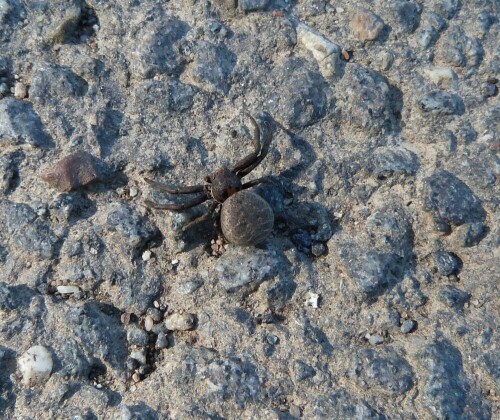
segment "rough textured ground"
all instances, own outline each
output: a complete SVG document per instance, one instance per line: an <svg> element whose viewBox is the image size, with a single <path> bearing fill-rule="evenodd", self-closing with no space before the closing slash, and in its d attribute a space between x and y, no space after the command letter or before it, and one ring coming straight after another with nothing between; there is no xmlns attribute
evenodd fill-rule
<svg viewBox="0 0 500 420"><path fill-rule="evenodd" d="M161 419L279 418L284 419L498 419L500 386L499 309L499 196L500 106L497 83L500 71L499 6L495 0L349 1L240 0L238 10L232 0L0 0L0 269L0 413L2 418ZM212 255L211 241L217 237L210 222L183 230L183 226L204 211L202 206L180 215L145 208L146 197L165 203L168 197L145 186L145 176L176 184L197 184L209 173L251 151L251 126L244 112L268 121L274 137L268 157L248 178L268 175L273 182L254 188L274 208L275 226L272 236L259 248L228 247L221 257ZM61 194L41 178L63 158L80 150L92 154L100 180ZM54 362L50 377L38 385L24 383L16 363L34 345L45 346ZM59 184L69 189L72 181L67 175ZM64 175L64 163L55 170Z"/></svg>

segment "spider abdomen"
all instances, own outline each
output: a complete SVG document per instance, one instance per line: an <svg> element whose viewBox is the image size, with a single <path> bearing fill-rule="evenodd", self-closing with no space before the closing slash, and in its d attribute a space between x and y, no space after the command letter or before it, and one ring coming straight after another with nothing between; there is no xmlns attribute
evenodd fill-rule
<svg viewBox="0 0 500 420"><path fill-rule="evenodd" d="M240 191L230 196L224 203L221 212L221 225L222 231L226 239L231 243L242 246L256 245L264 241L272 231L274 223L274 215L272 210L268 203L260 196L250 191Z"/></svg>

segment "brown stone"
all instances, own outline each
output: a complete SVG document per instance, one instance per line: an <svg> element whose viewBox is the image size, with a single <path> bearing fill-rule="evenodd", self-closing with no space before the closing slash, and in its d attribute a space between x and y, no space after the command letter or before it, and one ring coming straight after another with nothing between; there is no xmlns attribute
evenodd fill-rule
<svg viewBox="0 0 500 420"><path fill-rule="evenodd" d="M375 40L380 34L384 26L384 23L382 19L371 11L365 9L361 9L355 13L350 23L350 27L353 32L360 40L367 41Z"/></svg>
<svg viewBox="0 0 500 420"><path fill-rule="evenodd" d="M93 159L92 155L86 152L80 151L65 157L55 164L55 166L48 172L42 175L40 177L53 188L61 192L67 192L88 184L98 178L98 171Z"/></svg>

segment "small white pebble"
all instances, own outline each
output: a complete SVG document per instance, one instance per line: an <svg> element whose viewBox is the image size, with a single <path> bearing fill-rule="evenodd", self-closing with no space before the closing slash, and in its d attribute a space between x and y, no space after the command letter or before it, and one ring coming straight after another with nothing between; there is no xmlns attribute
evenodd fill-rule
<svg viewBox="0 0 500 420"><path fill-rule="evenodd" d="M53 367L53 363L51 355L46 347L38 345L30 348L19 358L18 363L19 369L22 375L22 380L23 384L30 387L32 386L44 384L49 378Z"/></svg>
<svg viewBox="0 0 500 420"><path fill-rule="evenodd" d="M179 264L179 260L177 259L175 259L170 262L172 263L170 264L175 265Z"/></svg>
<svg viewBox="0 0 500 420"><path fill-rule="evenodd" d="M158 309L160 306L159 302L155 300L153 303L154 307Z"/></svg>
<svg viewBox="0 0 500 420"><path fill-rule="evenodd" d="M152 252L149 250L147 250L143 252L142 257L143 261L148 261L150 260L152 256Z"/></svg>
<svg viewBox="0 0 500 420"><path fill-rule="evenodd" d="M93 255L97 255L98 252L95 248L91 247L90 249L90 253Z"/></svg>
<svg viewBox="0 0 500 420"><path fill-rule="evenodd" d="M23 83L21 82L17 82L14 87L14 95L16 98L23 99L27 97L28 95L28 91L27 86Z"/></svg>
<svg viewBox="0 0 500 420"><path fill-rule="evenodd" d="M334 212L334 217L338 219L341 219L343 217L343 213L339 212Z"/></svg>
<svg viewBox="0 0 500 420"><path fill-rule="evenodd" d="M306 293L305 300L306 298L305 302L306 306L310 306L315 309L317 309L318 308L319 296L320 298L319 294L314 293L309 291L309 292Z"/></svg>
<svg viewBox="0 0 500 420"><path fill-rule="evenodd" d="M62 285L57 287L57 292L61 294L61 295L78 293L80 290L80 288L76 286L72 286L70 285L66 286Z"/></svg>
<svg viewBox="0 0 500 420"><path fill-rule="evenodd" d="M147 316L145 320L145 325L144 323L145 329L148 332L152 330L154 323L153 319L149 316Z"/></svg>
<svg viewBox="0 0 500 420"><path fill-rule="evenodd" d="M130 187L129 195L132 197L136 197L138 194L139 193L137 188L132 187L131 189Z"/></svg>

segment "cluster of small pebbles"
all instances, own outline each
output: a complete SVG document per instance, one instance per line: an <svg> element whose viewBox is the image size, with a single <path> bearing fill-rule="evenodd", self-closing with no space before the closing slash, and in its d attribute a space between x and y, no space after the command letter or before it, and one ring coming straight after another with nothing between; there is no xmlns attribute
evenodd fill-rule
<svg viewBox="0 0 500 420"><path fill-rule="evenodd" d="M498 6L494 1L424 0L301 0L122 1L78 0L22 1L0 0L0 369L0 418L78 418L164 419L238 418L275 419L494 419L500 416L498 321L499 245L500 56ZM178 212L151 209L145 202L182 203L199 198L197 194L169 194L149 186L146 178L174 187L204 185L205 176L224 166L230 168L255 150L247 113L272 137L266 158L241 181L268 180L234 195L207 219L210 202Z"/></svg>

